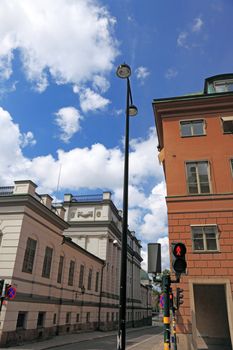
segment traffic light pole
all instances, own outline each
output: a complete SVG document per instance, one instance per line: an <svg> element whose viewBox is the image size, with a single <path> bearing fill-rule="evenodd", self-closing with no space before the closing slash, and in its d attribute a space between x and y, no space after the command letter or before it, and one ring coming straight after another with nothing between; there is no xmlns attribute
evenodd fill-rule
<svg viewBox="0 0 233 350"><path fill-rule="evenodd" d="M169 350L170 348L170 283L171 285L170 275L166 275L168 274L162 276L162 283L164 299L164 315L163 319L164 327L164 350Z"/></svg>
<svg viewBox="0 0 233 350"><path fill-rule="evenodd" d="M176 328L176 309L174 305L173 298L172 296L172 303L171 307L172 311L172 334L173 350L177 350L177 345Z"/></svg>

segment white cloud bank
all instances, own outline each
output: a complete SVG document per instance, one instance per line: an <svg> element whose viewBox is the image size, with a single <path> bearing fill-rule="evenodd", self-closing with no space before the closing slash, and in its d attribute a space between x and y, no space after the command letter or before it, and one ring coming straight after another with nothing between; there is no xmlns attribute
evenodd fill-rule
<svg viewBox="0 0 233 350"><path fill-rule="evenodd" d="M109 13L105 7L99 5L98 1L90 0L20 0L1 0L0 5L0 72L1 78L8 79L12 73L12 63L14 56L14 50L19 50L25 73L28 79L34 83L37 90L41 92L45 90L49 83L49 75L57 84L68 83L83 83L94 80L103 90L107 88L103 76L111 70L114 60L118 53L117 48L117 43L113 36L115 20ZM102 78L95 77L102 76Z"/></svg>

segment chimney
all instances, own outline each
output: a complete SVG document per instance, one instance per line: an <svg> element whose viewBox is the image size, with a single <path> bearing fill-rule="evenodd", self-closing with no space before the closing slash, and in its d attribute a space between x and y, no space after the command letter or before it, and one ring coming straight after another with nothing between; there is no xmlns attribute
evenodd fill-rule
<svg viewBox="0 0 233 350"><path fill-rule="evenodd" d="M33 196L35 196L35 191L37 187L37 185L30 180L21 180L17 181L14 181L15 184L13 193L14 195L29 194Z"/></svg>
<svg viewBox="0 0 233 350"><path fill-rule="evenodd" d="M45 195L40 195L42 203L47 207L50 209L51 209L52 203L53 198L49 195L47 194L43 194Z"/></svg>

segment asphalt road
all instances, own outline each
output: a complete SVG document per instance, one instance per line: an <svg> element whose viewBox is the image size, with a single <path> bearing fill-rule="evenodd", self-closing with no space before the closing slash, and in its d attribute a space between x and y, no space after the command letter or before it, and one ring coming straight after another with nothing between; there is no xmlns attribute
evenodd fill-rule
<svg viewBox="0 0 233 350"><path fill-rule="evenodd" d="M140 327L137 331L129 332L127 335L127 350L153 350L158 350L162 349L161 345L157 347L155 347L158 343L162 344L161 341L162 337L161 333L162 331L162 327L155 327L147 329L140 329ZM77 343L61 346L57 348L51 348L49 349L68 350L117 350L117 344L116 335L110 336L98 339L92 340L83 341L79 343Z"/></svg>

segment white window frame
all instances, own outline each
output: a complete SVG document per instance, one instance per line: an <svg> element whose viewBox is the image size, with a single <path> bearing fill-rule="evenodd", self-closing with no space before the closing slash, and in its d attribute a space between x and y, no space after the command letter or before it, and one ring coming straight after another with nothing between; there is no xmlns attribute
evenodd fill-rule
<svg viewBox="0 0 233 350"><path fill-rule="evenodd" d="M223 134L229 135L233 135L232 134L231 132L224 131L224 122L230 122L230 120L233 124L233 116L222 116L221 118L220 116L222 128Z"/></svg>
<svg viewBox="0 0 233 350"><path fill-rule="evenodd" d="M220 252L219 239L219 230L217 224L213 223L215 224L197 225L189 225L191 226L191 230L192 238L191 236L192 242L192 248L193 252L198 253L211 253ZM207 247L207 242L205 233L203 229L203 228L207 227L214 227L216 242L216 250L208 250ZM194 227L202 228L203 238L204 249L202 250L195 249L194 245L194 241L192 228L196 228Z"/></svg>
<svg viewBox="0 0 233 350"><path fill-rule="evenodd" d="M185 161L186 180L187 190L188 194L191 195L207 195L212 193L211 175L210 170L210 163L208 160L204 159L205 160L193 160ZM203 163L203 162L207 163L208 167L207 166L207 171L209 186L210 191L208 192L201 192L200 189L201 188L200 185L199 175L197 172L197 182L198 192L196 193L190 193L189 190L188 173L187 164L192 163Z"/></svg>
<svg viewBox="0 0 233 350"><path fill-rule="evenodd" d="M192 137L205 136L206 134L206 123L205 119L201 118L197 118L199 119L191 119L181 120L179 121L180 129L180 136L184 138L188 137ZM193 129L191 126L191 133L193 134L189 135L182 135L182 123L190 123L191 125L196 122L200 122L201 120L203 123L203 134L195 134L193 133Z"/></svg>

